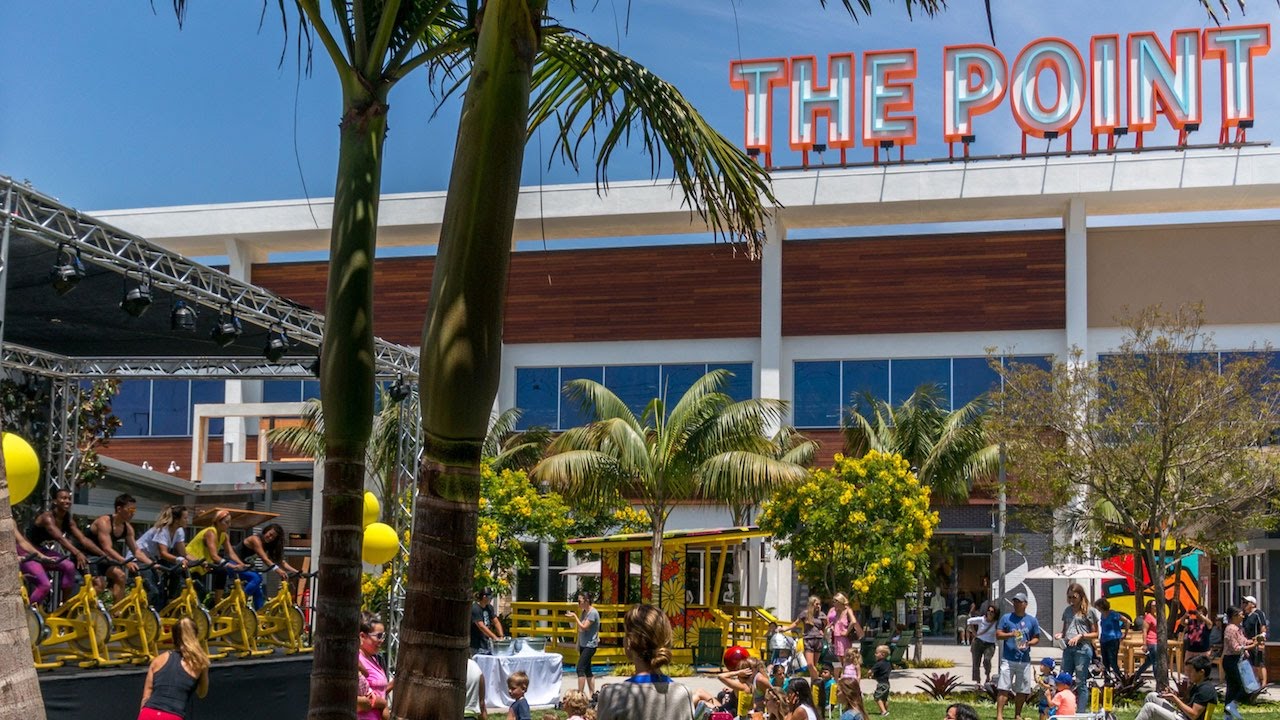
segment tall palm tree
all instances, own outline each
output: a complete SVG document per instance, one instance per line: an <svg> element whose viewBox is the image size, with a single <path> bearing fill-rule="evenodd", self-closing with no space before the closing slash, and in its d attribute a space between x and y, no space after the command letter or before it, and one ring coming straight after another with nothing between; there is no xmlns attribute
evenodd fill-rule
<svg viewBox="0 0 1280 720"><path fill-rule="evenodd" d="M940 388L932 384L923 384L897 408L865 396L862 401L870 406L869 418L856 410L851 411L844 430L846 452L853 456L861 456L872 450L900 455L910 463L920 479L942 499L957 502L966 501L976 479L992 476L998 468L999 458L998 444L991 442L982 424L983 403L981 397L951 412L944 406ZM924 577L923 567L917 583L917 620L915 633L916 657L922 652L922 633Z"/></svg>
<svg viewBox="0 0 1280 720"><path fill-rule="evenodd" d="M783 486L801 482L808 473L803 467L777 458L776 448L764 432L786 411L784 402L758 398L735 402L721 390L731 373L714 369L695 382L668 412L663 397L650 400L640 418L608 388L592 380L576 380L566 384L567 393L593 414L595 422L566 431L551 442L546 457L534 468L534 478L547 482L570 498L594 500L616 494L638 498L652 521L651 587L660 592L664 528L674 503L697 498L725 499L759 493L763 496Z"/></svg>

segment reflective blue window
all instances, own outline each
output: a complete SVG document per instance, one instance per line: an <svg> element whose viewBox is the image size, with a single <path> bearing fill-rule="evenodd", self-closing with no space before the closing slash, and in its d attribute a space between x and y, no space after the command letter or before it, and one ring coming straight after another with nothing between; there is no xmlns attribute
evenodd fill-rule
<svg viewBox="0 0 1280 720"><path fill-rule="evenodd" d="M818 362L795 362L794 367L794 397L793 412L795 426L803 428L839 427L841 418L840 361L820 361Z"/></svg>
<svg viewBox="0 0 1280 720"><path fill-rule="evenodd" d="M581 400L571 397L562 388L571 381L578 379L588 379L604 384L603 366L594 367L566 367L561 369L561 400L560 429L566 429L587 424L596 420L589 409L583 409Z"/></svg>
<svg viewBox="0 0 1280 720"><path fill-rule="evenodd" d="M946 358L934 359L919 359L893 360L891 368L891 403L896 406L904 402L923 385L931 384L937 387L942 405L948 408L950 403L950 359Z"/></svg>
<svg viewBox="0 0 1280 720"><path fill-rule="evenodd" d="M262 391L263 402L300 402L302 398L302 386L299 380L272 380L263 382Z"/></svg>
<svg viewBox="0 0 1280 720"><path fill-rule="evenodd" d="M982 395L1000 388L1000 377L997 371L991 367L987 358L953 358L953 409L962 407Z"/></svg>
<svg viewBox="0 0 1280 720"><path fill-rule="evenodd" d="M190 435L189 422L191 411L189 394L190 386L189 381L181 380L156 380L152 382L151 425L151 436L183 436Z"/></svg>
<svg viewBox="0 0 1280 720"><path fill-rule="evenodd" d="M722 389L726 394L736 402L753 398L753 384L752 365L748 363L739 363L735 364L710 364L707 369L725 369L733 374Z"/></svg>
<svg viewBox="0 0 1280 720"><path fill-rule="evenodd" d="M658 365L635 365L631 366L607 366L604 370L606 387L612 391L624 402L638 419L642 417L647 404L658 396L659 369Z"/></svg>
<svg viewBox="0 0 1280 720"><path fill-rule="evenodd" d="M866 361L846 361L842 363L843 391L842 404L846 413L855 409L866 418L874 409L867 401L867 394L876 402L887 401L889 394L889 360L868 360Z"/></svg>
<svg viewBox="0 0 1280 720"><path fill-rule="evenodd" d="M221 381L197 380L191 382L191 401L193 406L197 404L220 404L225 402L225 384ZM224 431L224 420L220 418L210 418L209 423L209 435L221 436Z"/></svg>
<svg viewBox="0 0 1280 720"><path fill-rule="evenodd" d="M119 390L112 402L112 413L120 419L122 423L116 434L122 437L148 436L150 428L150 410L151 380L125 380L120 383Z"/></svg>
<svg viewBox="0 0 1280 720"><path fill-rule="evenodd" d="M523 430L538 426L542 426L554 429L558 429L559 368L518 368L516 372L516 406L522 410L522 415L517 424L518 429Z"/></svg>
<svg viewBox="0 0 1280 720"><path fill-rule="evenodd" d="M304 380L302 383L302 400L316 399L320 398L320 382L317 380Z"/></svg>
<svg viewBox="0 0 1280 720"><path fill-rule="evenodd" d="M665 365L661 366L661 387L665 395L665 404L668 412L676 405L687 390L707 372L707 365L700 363L695 364L687 364Z"/></svg>

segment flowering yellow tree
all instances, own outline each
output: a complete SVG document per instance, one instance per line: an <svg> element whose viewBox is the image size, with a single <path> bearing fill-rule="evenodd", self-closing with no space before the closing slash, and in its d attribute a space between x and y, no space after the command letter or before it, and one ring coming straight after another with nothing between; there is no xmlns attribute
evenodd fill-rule
<svg viewBox="0 0 1280 720"><path fill-rule="evenodd" d="M814 470L810 478L801 485L776 494L763 508L757 524L772 534L778 554L792 559L800 579L824 594L851 590L868 602L887 605L913 587L917 567L927 562L929 541L939 521L938 514L929 509L930 491L910 470L909 464L899 455L872 451L859 460L837 455L832 468Z"/></svg>

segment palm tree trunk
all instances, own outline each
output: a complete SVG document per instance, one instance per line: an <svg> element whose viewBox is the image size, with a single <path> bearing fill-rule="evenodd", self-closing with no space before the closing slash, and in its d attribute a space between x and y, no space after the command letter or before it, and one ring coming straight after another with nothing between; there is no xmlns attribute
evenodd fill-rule
<svg viewBox="0 0 1280 720"><path fill-rule="evenodd" d="M10 509L7 474L4 470L3 455L0 455L0 649L0 695L3 699L4 717L44 719L45 715L40 689L32 659L25 607L21 599L20 576L14 534L15 530Z"/></svg>
<svg viewBox="0 0 1280 720"><path fill-rule="evenodd" d="M543 0L490 0L485 5L470 82L464 101L422 345L423 460L419 472L393 717L454 720L463 714L469 619L469 590L473 577L480 478L479 463L489 415L498 388L505 288L526 135L533 65L538 44Z"/></svg>
<svg viewBox="0 0 1280 720"><path fill-rule="evenodd" d="M325 451L321 543L315 650L311 680L309 719L353 718L357 688L357 643L361 602L360 583L365 456L373 422L374 358L372 311L374 255L383 145L386 129L386 102L355 81L344 77L344 116L341 124L339 162L335 195L321 373L321 392L325 423Z"/></svg>

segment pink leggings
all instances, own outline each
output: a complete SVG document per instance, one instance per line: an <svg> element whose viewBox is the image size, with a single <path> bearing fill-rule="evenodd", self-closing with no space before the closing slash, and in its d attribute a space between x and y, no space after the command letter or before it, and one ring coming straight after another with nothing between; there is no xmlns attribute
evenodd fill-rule
<svg viewBox="0 0 1280 720"><path fill-rule="evenodd" d="M51 588L51 581L45 565L37 559L20 562L20 570L28 583L31 604L39 604L46 598ZM65 599L75 588L77 584L76 569L74 562L69 558L63 557L53 566L60 574L60 585ZM59 556L49 551L41 549L42 554L55 558ZM19 549L19 556L23 557L24 553Z"/></svg>

